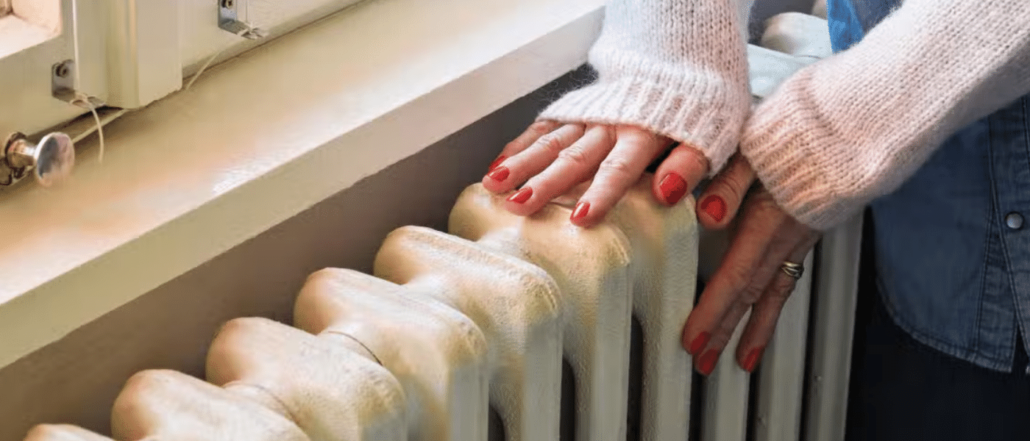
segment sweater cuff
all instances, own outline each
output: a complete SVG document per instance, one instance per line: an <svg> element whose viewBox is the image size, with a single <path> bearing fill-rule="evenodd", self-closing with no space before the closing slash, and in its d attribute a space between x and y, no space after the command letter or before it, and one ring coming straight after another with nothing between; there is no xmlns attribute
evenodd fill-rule
<svg viewBox="0 0 1030 441"><path fill-rule="evenodd" d="M781 89L757 108L745 127L740 146L741 153L749 162L759 180L781 208L795 219L818 231L825 231L849 219L862 210L868 202L858 187L829 185L824 175L833 171L817 166L837 163L844 158L826 158L828 152L842 150L834 148L842 142L819 117L817 112L807 111L813 106L806 98L804 86L813 69L809 68L800 72L785 83Z"/></svg>
<svg viewBox="0 0 1030 441"><path fill-rule="evenodd" d="M567 94L547 108L538 118L570 123L634 125L698 149L710 160L709 177L721 169L736 150L743 124L751 109L750 96L746 88L719 82L715 84L698 82L686 88L632 76L627 76L610 81L602 81Z"/></svg>

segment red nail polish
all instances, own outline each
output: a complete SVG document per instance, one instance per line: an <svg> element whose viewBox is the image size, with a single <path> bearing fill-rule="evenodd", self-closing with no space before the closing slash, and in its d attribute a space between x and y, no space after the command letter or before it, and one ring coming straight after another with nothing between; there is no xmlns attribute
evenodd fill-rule
<svg viewBox="0 0 1030 441"><path fill-rule="evenodd" d="M726 214L727 209L725 201L720 197L716 195L712 195L705 198L699 207L717 222L721 222Z"/></svg>
<svg viewBox="0 0 1030 441"><path fill-rule="evenodd" d="M507 199L508 201L520 204L524 203L532 197L533 191L530 187L524 187L514 194Z"/></svg>
<svg viewBox="0 0 1030 441"><path fill-rule="evenodd" d="M751 352L747 356L744 362L743 368L749 373L753 372L761 356L764 348L760 348L751 349Z"/></svg>
<svg viewBox="0 0 1030 441"><path fill-rule="evenodd" d="M659 188L665 200L669 205L673 205L679 202L686 193L687 187L687 183L682 177L675 173L670 173L663 178L659 185Z"/></svg>
<svg viewBox="0 0 1030 441"><path fill-rule="evenodd" d="M574 221L580 219L584 217L588 214L590 206L590 202L581 202L576 205L574 210L571 215L570 220Z"/></svg>
<svg viewBox="0 0 1030 441"><path fill-rule="evenodd" d="M697 336L691 344L688 352L692 355L697 354L707 345L709 340L711 336L709 332L703 332Z"/></svg>
<svg viewBox="0 0 1030 441"><path fill-rule="evenodd" d="M708 350L701 358L699 364L701 374L707 376L711 374L714 369L719 357L719 353L714 350Z"/></svg>
<svg viewBox="0 0 1030 441"><path fill-rule="evenodd" d="M507 159L507 157L503 155L501 155L494 160L489 167L488 171L492 171L506 159Z"/></svg>
<svg viewBox="0 0 1030 441"><path fill-rule="evenodd" d="M508 178L510 173L508 168L504 166L501 166L489 172L487 176L496 181L502 182Z"/></svg>

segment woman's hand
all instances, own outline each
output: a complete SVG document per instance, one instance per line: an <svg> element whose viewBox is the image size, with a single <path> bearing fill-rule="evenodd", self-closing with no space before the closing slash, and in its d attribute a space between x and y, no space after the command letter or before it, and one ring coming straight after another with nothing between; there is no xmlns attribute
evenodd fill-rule
<svg viewBox="0 0 1030 441"><path fill-rule="evenodd" d="M729 248L719 268L708 282L699 302L689 316L683 332L683 346L694 358L695 368L705 376L711 373L737 325L748 310L754 308L736 350L736 361L749 373L754 370L773 332L782 307L794 288L796 279L782 270L784 262L800 264L819 239L820 234L797 221L782 210L764 188L758 187L744 198L755 179L754 172L739 154L712 182L699 200L699 221L708 229L726 228L743 201L743 209ZM721 205L721 218L717 219L710 211Z"/></svg>
<svg viewBox="0 0 1030 441"><path fill-rule="evenodd" d="M506 146L482 181L485 188L496 193L505 193L522 186L507 199L506 208L514 214L529 215L536 212L552 199L565 193L576 185L593 178L593 182L577 203L571 217L572 224L588 227L601 221L608 212L640 178L649 164L672 145L672 141L643 129L626 125L600 125L562 124L546 120L531 125L527 131ZM664 204L675 205L707 175L709 163L698 149L680 145L673 149L657 170L652 187L655 197Z"/></svg>

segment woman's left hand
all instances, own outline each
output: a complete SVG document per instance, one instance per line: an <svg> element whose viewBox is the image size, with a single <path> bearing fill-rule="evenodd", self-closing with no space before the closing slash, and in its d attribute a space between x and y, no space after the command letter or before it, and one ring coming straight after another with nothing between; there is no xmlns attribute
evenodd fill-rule
<svg viewBox="0 0 1030 441"><path fill-rule="evenodd" d="M796 279L782 270L785 262L801 264L819 239L819 233L794 219L779 207L768 192L760 186L746 194L755 179L754 171L739 154L711 183L699 199L699 220L704 227L711 229L726 228L743 201L743 209L730 245L718 269L708 282L697 305L689 316L683 332L683 346L693 356L696 369L705 376L712 372L736 327L748 310L752 312L736 350L736 361L748 372L753 371L771 337L783 305L794 289Z"/></svg>

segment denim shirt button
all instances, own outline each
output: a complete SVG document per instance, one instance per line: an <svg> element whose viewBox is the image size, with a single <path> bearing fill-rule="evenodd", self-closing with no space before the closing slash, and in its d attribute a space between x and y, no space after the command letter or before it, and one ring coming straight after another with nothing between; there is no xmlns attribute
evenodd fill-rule
<svg viewBox="0 0 1030 441"><path fill-rule="evenodd" d="M1005 220L1006 224L1008 228L1014 230L1018 230L1022 228L1024 221L1023 216L1018 213L1014 212L1006 215Z"/></svg>

